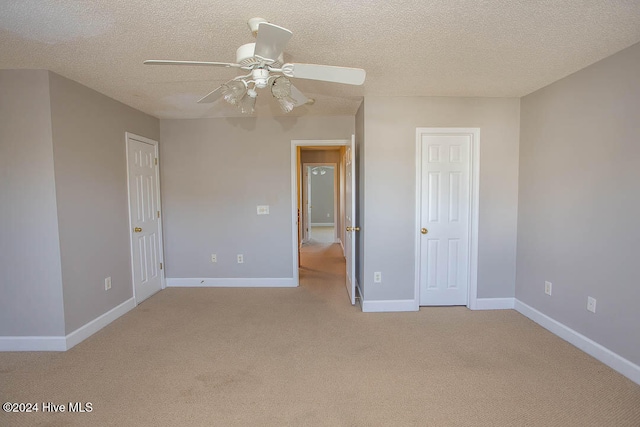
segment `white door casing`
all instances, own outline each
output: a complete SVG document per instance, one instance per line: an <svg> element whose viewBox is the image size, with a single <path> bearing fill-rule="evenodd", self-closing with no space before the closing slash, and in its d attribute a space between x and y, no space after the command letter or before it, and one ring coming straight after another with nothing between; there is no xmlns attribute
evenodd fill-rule
<svg viewBox="0 0 640 427"><path fill-rule="evenodd" d="M345 186L345 223L346 231L345 236L346 280L345 284L350 298L351 304L355 305L356 287L355 269L356 255L356 234L358 229L356 221L356 191L355 178L356 172L355 168L356 164L355 153L355 135L353 135L351 140L345 151L345 169L346 173Z"/></svg>
<svg viewBox="0 0 640 427"><path fill-rule="evenodd" d="M476 299L477 277L477 209L479 129L418 128L417 133L417 197L416 289L419 296L419 305L464 305L474 309Z"/></svg>
<svg viewBox="0 0 640 427"><path fill-rule="evenodd" d="M134 297L137 305L164 287L163 253L162 241L161 218L158 155L158 142L149 139L128 133L126 135L130 227L132 274Z"/></svg>

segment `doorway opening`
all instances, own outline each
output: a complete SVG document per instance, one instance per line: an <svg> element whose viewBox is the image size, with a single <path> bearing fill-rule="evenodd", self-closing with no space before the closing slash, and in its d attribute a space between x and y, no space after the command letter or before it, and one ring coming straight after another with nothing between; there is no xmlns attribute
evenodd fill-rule
<svg viewBox="0 0 640 427"><path fill-rule="evenodd" d="M352 233L345 231L351 219L346 199L348 195L346 167L347 154L353 144L353 140L293 140L291 157L292 173L292 228L294 263L294 281L299 286L301 277L306 281L314 272L318 272L318 267L335 266L340 265L339 269L342 280L340 287L344 285L346 258L345 248L352 247L346 239L352 237ZM313 188L315 182L325 189L317 189ZM323 200L322 192L330 194Z"/></svg>
<svg viewBox="0 0 640 427"><path fill-rule="evenodd" d="M313 244L331 244L340 242L338 235L338 213L340 205L339 190L340 181L338 165L340 161L341 151L337 149L324 151L316 150L312 151L306 150L301 150L302 171L302 178L301 195L302 199L301 208L302 229L303 233L302 246ZM319 152L326 157L334 157L338 162L328 163L304 162L308 157L318 157Z"/></svg>

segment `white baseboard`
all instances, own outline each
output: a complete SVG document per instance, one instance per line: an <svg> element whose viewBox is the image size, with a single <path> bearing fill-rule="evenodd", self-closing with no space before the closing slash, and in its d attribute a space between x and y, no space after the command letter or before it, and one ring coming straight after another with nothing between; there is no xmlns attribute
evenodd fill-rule
<svg viewBox="0 0 640 427"><path fill-rule="evenodd" d="M514 309L515 298L476 298L475 303L470 304L470 310L493 310Z"/></svg>
<svg viewBox="0 0 640 427"><path fill-rule="evenodd" d="M72 332L66 336L67 349L69 349L83 341L129 311L136 307L135 299L132 297L119 305L81 327Z"/></svg>
<svg viewBox="0 0 640 427"><path fill-rule="evenodd" d="M0 352L19 351L64 351L67 349L66 344L66 340L64 336L2 336L0 339Z"/></svg>
<svg viewBox="0 0 640 427"><path fill-rule="evenodd" d="M418 311L419 309L418 305L415 300L411 299L412 300L374 300L372 301L362 300L362 312L397 312Z"/></svg>
<svg viewBox="0 0 640 427"><path fill-rule="evenodd" d="M575 346L636 383L640 385L640 366L635 364L574 330L520 301L515 299L514 308L519 312L551 332Z"/></svg>
<svg viewBox="0 0 640 427"><path fill-rule="evenodd" d="M298 286L295 282L295 278L166 278L167 287L294 287Z"/></svg>
<svg viewBox="0 0 640 427"><path fill-rule="evenodd" d="M36 336L14 337L0 337L0 351L65 351L75 346L129 311L135 307L135 301L133 297L124 302L69 334L65 336Z"/></svg>

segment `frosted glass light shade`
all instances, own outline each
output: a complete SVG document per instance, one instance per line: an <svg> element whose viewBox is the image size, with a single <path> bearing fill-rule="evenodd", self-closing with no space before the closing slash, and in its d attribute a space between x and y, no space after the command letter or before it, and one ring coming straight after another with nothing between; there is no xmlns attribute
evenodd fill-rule
<svg viewBox="0 0 640 427"><path fill-rule="evenodd" d="M296 105L296 101L289 96L284 96L286 97L278 98L278 101L283 112L287 113L291 112Z"/></svg>
<svg viewBox="0 0 640 427"><path fill-rule="evenodd" d="M255 112L256 95L255 91L250 91L242 98L238 104L238 107L243 114L251 114Z"/></svg>
<svg viewBox="0 0 640 427"><path fill-rule="evenodd" d="M245 82L241 80L236 80L223 84L221 87L222 94L225 100L229 103L233 105L238 105L245 96L247 92L247 86Z"/></svg>
<svg viewBox="0 0 640 427"><path fill-rule="evenodd" d="M289 80L285 77L279 77L274 80L271 88L272 94L275 98L280 99L287 97L290 97L291 93L291 84Z"/></svg>

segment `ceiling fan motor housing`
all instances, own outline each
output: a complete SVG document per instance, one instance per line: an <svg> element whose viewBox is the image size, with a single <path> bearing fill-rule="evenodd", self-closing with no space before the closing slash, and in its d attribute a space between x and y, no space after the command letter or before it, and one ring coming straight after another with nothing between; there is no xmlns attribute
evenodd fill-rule
<svg viewBox="0 0 640 427"><path fill-rule="evenodd" d="M269 74L268 69L260 68L256 68L252 70L252 78L256 87L261 89L266 87L268 82Z"/></svg>
<svg viewBox="0 0 640 427"><path fill-rule="evenodd" d="M255 47L256 43L248 43L240 46L236 51L236 63L243 67L251 67L257 65L261 63L265 63L277 68L284 63L284 57L282 53L281 53L276 61L270 60L266 60L259 58L255 57Z"/></svg>
<svg viewBox="0 0 640 427"><path fill-rule="evenodd" d="M239 47L236 52L236 62L242 66L250 66L258 63L260 61L254 57L255 43L248 43Z"/></svg>

